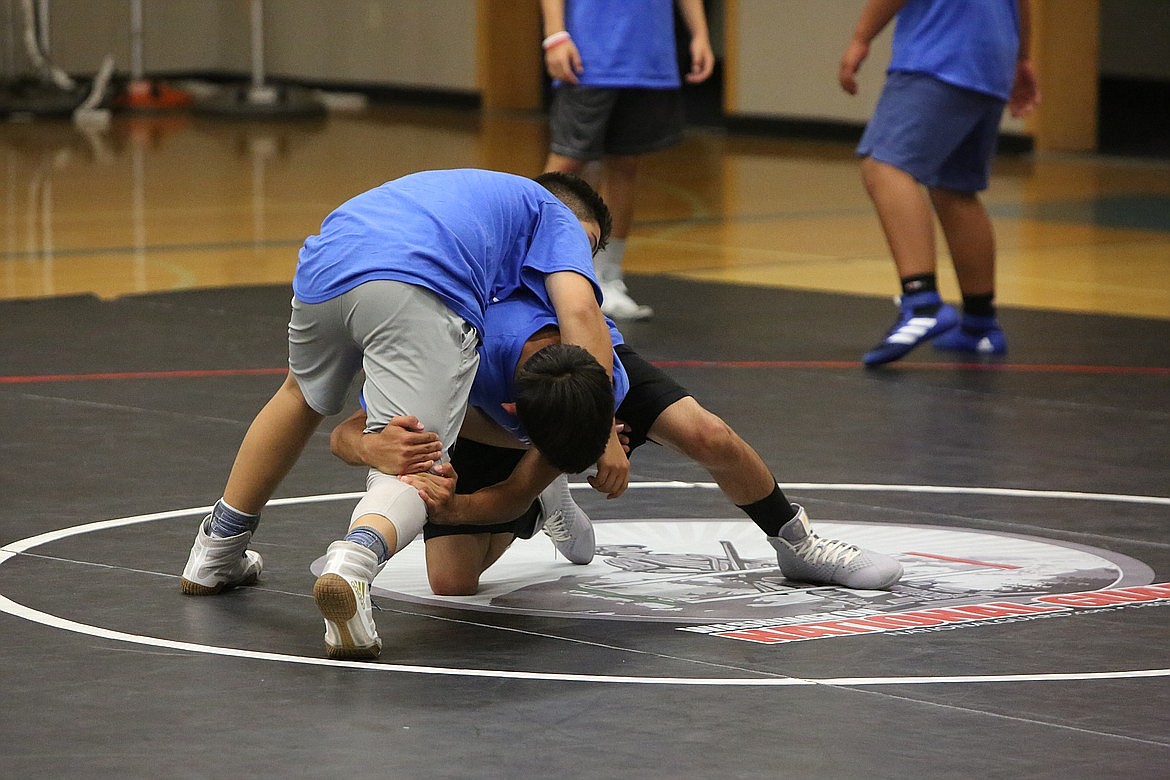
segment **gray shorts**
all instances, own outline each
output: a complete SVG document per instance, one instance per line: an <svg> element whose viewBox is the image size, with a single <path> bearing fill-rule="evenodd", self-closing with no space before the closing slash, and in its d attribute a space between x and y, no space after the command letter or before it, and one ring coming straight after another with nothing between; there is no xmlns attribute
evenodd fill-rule
<svg viewBox="0 0 1170 780"><path fill-rule="evenodd" d="M606 155L639 155L670 147L681 139L684 123L684 113L681 91L668 89L600 88L564 85L556 90L550 110L551 152L574 159L590 161L599 159Z"/></svg>
<svg viewBox="0 0 1170 780"><path fill-rule="evenodd" d="M289 368L311 408L326 416L340 413L358 371L365 371L363 391L370 429L380 429L395 415L414 415L448 447L454 443L465 413L471 384L478 364L477 331L425 288L394 281L370 281L330 301L310 305L293 298L289 332Z"/></svg>

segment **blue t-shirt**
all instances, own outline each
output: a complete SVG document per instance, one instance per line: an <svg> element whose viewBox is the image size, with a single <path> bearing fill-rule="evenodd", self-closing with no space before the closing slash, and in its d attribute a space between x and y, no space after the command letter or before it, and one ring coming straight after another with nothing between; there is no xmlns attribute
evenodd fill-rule
<svg viewBox="0 0 1170 780"><path fill-rule="evenodd" d="M909 0L897 14L889 71L925 73L952 85L992 95L1005 101L1009 99L1014 82L1020 39L1017 0Z"/></svg>
<svg viewBox="0 0 1170 780"><path fill-rule="evenodd" d="M572 270L590 279L599 298L588 237L573 213L544 187L530 179L511 174L470 169L419 172L397 179L357 196L341 205L324 220L320 232L304 241L293 282L294 295L305 303L319 303L336 297L370 280L395 280L430 289L482 336L485 332L484 311L491 298L504 298L523 287L547 303L544 276L555 271Z"/></svg>
<svg viewBox="0 0 1170 780"><path fill-rule="evenodd" d="M509 298L488 305L486 316L487 327L481 349L481 357L470 395L469 404L479 408L495 422L525 443L529 443L526 434L517 417L506 412L500 404L514 401L514 380L522 349L528 338L545 326L558 324L555 313L547 303L521 290ZM615 388L615 409L623 402L629 390L629 378L615 353L613 369ZM612 342L616 346L624 341L612 320L607 319Z"/></svg>
<svg viewBox="0 0 1170 780"><path fill-rule="evenodd" d="M588 87L678 89L681 85L675 38L673 0L565 0L565 25L581 55L584 71L578 75L580 84Z"/></svg>

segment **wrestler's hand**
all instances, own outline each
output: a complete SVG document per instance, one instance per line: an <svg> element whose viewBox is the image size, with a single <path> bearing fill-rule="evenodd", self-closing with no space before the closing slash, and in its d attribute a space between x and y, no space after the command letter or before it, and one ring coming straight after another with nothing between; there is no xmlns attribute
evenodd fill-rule
<svg viewBox="0 0 1170 780"><path fill-rule="evenodd" d="M1041 96L1036 72L1029 60L1020 60L1017 64L1016 74L1008 105L1010 115L1014 118L1022 118L1032 114L1041 101Z"/></svg>
<svg viewBox="0 0 1170 780"><path fill-rule="evenodd" d="M570 39L546 51L544 55L547 72L552 79L575 85L579 82L578 75L584 71L582 60L579 51L572 40Z"/></svg>
<svg viewBox="0 0 1170 780"><path fill-rule="evenodd" d="M691 64L690 69L685 75L686 82L690 84L696 84L706 80L712 74L715 63L715 57L708 37L705 35L692 38L690 49Z"/></svg>
<svg viewBox="0 0 1170 780"><path fill-rule="evenodd" d="M851 40L842 56L839 65L838 80L841 87L845 92L851 95L856 95L859 90L857 76L861 66L869 54L869 43L856 38Z"/></svg>
<svg viewBox="0 0 1170 780"><path fill-rule="evenodd" d="M363 463L385 473L395 475L425 472L432 468L441 457L442 446L436 433L425 431L421 422L414 416L393 417L382 431L363 434L360 443L360 452Z"/></svg>
<svg viewBox="0 0 1170 780"><path fill-rule="evenodd" d="M429 520L438 524L459 522L455 519L455 490L458 477L450 462L436 466L429 472L400 475L399 480L415 488L427 507Z"/></svg>
<svg viewBox="0 0 1170 780"><path fill-rule="evenodd" d="M617 498L625 492L628 486L629 476L629 461L619 440L616 426L612 431L605 450L597 465L597 471L595 475L588 477L589 484L596 490L606 494L609 499Z"/></svg>
<svg viewBox="0 0 1170 780"><path fill-rule="evenodd" d="M630 439L629 435L632 430L631 426L619 420L616 420L615 430L618 436L618 439L624 453L628 455L631 449L629 445Z"/></svg>

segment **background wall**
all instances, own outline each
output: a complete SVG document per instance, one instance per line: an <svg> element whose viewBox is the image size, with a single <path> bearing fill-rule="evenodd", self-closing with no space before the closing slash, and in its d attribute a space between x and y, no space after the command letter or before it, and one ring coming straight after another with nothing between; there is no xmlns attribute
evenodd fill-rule
<svg viewBox="0 0 1170 780"><path fill-rule="evenodd" d="M476 86L475 36L476 20L474 0L269 0L263 4L265 64L269 76L322 82L475 92ZM246 0L143 0L145 67L148 73L193 73L244 75L251 71L251 3ZM130 68L130 0L52 0L50 29L53 59L70 73L94 73L107 52L113 55L122 73Z"/></svg>
<svg viewBox="0 0 1170 780"><path fill-rule="evenodd" d="M732 113L754 116L777 116L864 123L872 111L882 84L885 67L890 55L891 28L884 31L875 41L860 76L861 92L852 98L837 86L838 62L864 4L864 0L802 0L778 3L774 0L739 0L731 5L737 16L724 21L738 41L738 56L733 89L725 101Z"/></svg>
<svg viewBox="0 0 1170 780"><path fill-rule="evenodd" d="M491 71L478 61L488 55L508 59L529 57L526 79L540 79L540 50L491 52L491 41L477 40L477 21L489 7L495 19L514 17L519 25L532 26L534 0L267 0L265 7L266 67L270 76L346 85L400 87L480 94L478 75ZM888 53L890 31L879 38L862 74L862 94L850 98L836 86L836 63L865 0L707 0L718 52L726 55L726 105L730 114L864 123L875 103ZM200 73L246 76L250 69L249 0L143 0L145 27L145 67L149 73ZM1051 24L1072 10L1100 7L1099 71L1103 74L1170 82L1170 3L1165 0L1033 0ZM93 74L107 53L114 55L121 73L130 70L129 0L51 0L51 53L56 62L73 74ZM19 39L19 0L0 0L0 14L5 22L0 65L7 76L26 68ZM1063 55L1078 59L1097 54L1095 30L1093 52L1063 51ZM1058 51L1068 48L1062 33L1054 33L1050 44ZM1077 82L1094 81L1092 72L1067 75ZM1041 73L1052 85L1063 73ZM1022 124L1007 119L1005 129L1018 131Z"/></svg>

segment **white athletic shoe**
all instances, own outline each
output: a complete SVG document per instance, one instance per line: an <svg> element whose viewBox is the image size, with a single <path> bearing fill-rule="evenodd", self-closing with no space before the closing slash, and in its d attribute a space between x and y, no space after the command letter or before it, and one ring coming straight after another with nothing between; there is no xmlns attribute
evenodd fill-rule
<svg viewBox="0 0 1170 780"><path fill-rule="evenodd" d="M373 617L369 586L381 567L374 552L356 543L342 540L333 542L328 548L323 571L316 581L313 590L313 595L319 610L325 620L325 648L329 657L337 659L373 659L379 655L382 646Z"/></svg>
<svg viewBox="0 0 1170 780"><path fill-rule="evenodd" d="M595 549L595 534L590 519L572 499L567 476L562 474L540 493L539 500L541 515L537 525L542 525L544 533L550 537L556 549L571 563L585 565L593 560Z"/></svg>
<svg viewBox="0 0 1170 780"><path fill-rule="evenodd" d="M821 538L812 530L805 509L795 505L798 510L798 515L781 528L780 537L768 537L769 543L774 547L782 574L789 580L819 584L834 584L854 589L881 590L889 588L901 578L903 571L902 565L892 558L839 541Z"/></svg>
<svg viewBox="0 0 1170 780"><path fill-rule="evenodd" d="M614 319L629 320L641 320L650 318L653 314L653 310L650 306L638 304L630 296L623 280L617 279L609 281L600 281L603 297L601 309L605 315Z"/></svg>
<svg viewBox="0 0 1170 780"><path fill-rule="evenodd" d="M181 578L181 589L184 594L202 596L219 594L223 589L256 584L263 567L263 562L259 553L246 549L253 533L245 532L231 537L215 538L209 535L211 519L209 514L200 525Z"/></svg>

